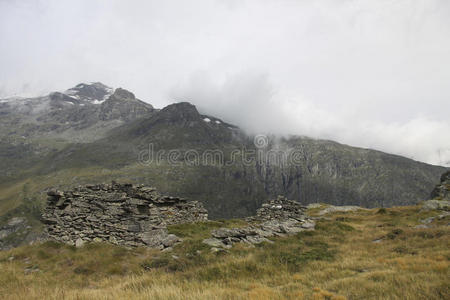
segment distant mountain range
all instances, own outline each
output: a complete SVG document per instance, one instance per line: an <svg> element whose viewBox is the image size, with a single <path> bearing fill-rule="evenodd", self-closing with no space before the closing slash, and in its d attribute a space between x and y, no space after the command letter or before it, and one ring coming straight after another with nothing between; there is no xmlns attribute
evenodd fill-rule
<svg viewBox="0 0 450 300"><path fill-rule="evenodd" d="M324 202L338 205L353 204L371 207L411 204L427 198L445 168L426 164L399 156L368 149L357 148L330 141L297 136L286 138L271 136L250 136L236 126L218 118L202 114L190 102L176 103L159 110L135 97L131 92L121 88L113 89L101 83L78 84L65 92L54 92L45 97L0 100L0 216L0 223L13 215L26 214L30 219L37 218L38 212L29 209L42 204L45 189L51 186L68 187L80 184L120 180L154 185L163 192L202 201L213 218L241 217L252 214L262 202L279 194L302 203Z"/></svg>

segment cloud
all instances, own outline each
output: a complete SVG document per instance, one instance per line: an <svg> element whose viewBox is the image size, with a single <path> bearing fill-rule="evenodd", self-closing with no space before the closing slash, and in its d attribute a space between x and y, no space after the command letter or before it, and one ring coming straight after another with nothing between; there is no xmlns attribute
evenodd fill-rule
<svg viewBox="0 0 450 300"><path fill-rule="evenodd" d="M223 116L249 130L303 134L401 154L431 163L448 160L448 119L450 87L450 2L446 0L341 0L295 1L291 0L157 1L81 0L77 1L43 0L0 0L0 97L18 94L39 95L56 90L64 90L80 82L99 81L114 87L123 87L132 91L140 98L160 108L181 98L196 103L206 112Z"/></svg>
<svg viewBox="0 0 450 300"><path fill-rule="evenodd" d="M228 77L221 81L211 81L212 76L206 72L197 72L188 81L173 88L171 92L172 98L178 101L190 101L196 104L200 111L221 117L226 120L237 124L252 134L269 133L279 135L300 135L324 139L330 139L355 146L379 150L404 156L433 164L437 164L450 166L450 122L446 120L437 120L424 117L417 117L405 121L389 122L378 120L371 120L360 114L358 110L348 110L332 111L321 108L308 99L285 94L274 87L271 83L268 75L255 71L246 71Z"/></svg>

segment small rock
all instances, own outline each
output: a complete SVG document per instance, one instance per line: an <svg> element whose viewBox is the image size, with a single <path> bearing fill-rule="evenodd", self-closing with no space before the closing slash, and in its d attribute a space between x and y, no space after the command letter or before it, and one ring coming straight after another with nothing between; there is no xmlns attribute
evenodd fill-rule
<svg viewBox="0 0 450 300"><path fill-rule="evenodd" d="M415 229L426 229L431 227L429 225L421 224L419 225L414 226Z"/></svg>
<svg viewBox="0 0 450 300"><path fill-rule="evenodd" d="M356 211L362 209L366 209L358 206L330 206L324 209L319 212L319 215L322 215L330 213L339 212L347 212Z"/></svg>
<svg viewBox="0 0 450 300"><path fill-rule="evenodd" d="M213 253L223 253L227 252L226 250L222 248L212 247L210 251Z"/></svg>
<svg viewBox="0 0 450 300"><path fill-rule="evenodd" d="M445 212L442 214L438 215L438 219L441 219L439 220L446 218L444 217L450 216L450 212Z"/></svg>
<svg viewBox="0 0 450 300"><path fill-rule="evenodd" d="M173 234L169 234L168 236L161 241L164 246L166 247L170 247L174 245L175 244L181 240L177 237L177 236Z"/></svg>
<svg viewBox="0 0 450 300"><path fill-rule="evenodd" d="M8 222L7 225L11 227L15 227L19 225L20 225L26 221L26 219L22 217L15 217L11 218Z"/></svg>
<svg viewBox="0 0 450 300"><path fill-rule="evenodd" d="M322 205L319 203L310 203L312 204L308 204L307 207L309 209L320 208Z"/></svg>
<svg viewBox="0 0 450 300"><path fill-rule="evenodd" d="M301 227L305 229L314 229L315 227L315 223L313 222L306 222L302 224Z"/></svg>
<svg viewBox="0 0 450 300"><path fill-rule="evenodd" d="M84 244L85 242L80 238L78 238L75 242L75 247L77 248L81 248Z"/></svg>
<svg viewBox="0 0 450 300"><path fill-rule="evenodd" d="M431 223L435 218L436 217L429 217L429 218L421 220L422 223L427 224Z"/></svg>

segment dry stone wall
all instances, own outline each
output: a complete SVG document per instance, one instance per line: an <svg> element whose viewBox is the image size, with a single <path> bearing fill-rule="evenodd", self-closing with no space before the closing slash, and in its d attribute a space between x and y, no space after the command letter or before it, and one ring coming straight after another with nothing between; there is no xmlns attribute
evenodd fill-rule
<svg viewBox="0 0 450 300"><path fill-rule="evenodd" d="M176 197L161 196L154 188L141 185L135 186L131 184L119 184L114 182L110 184L104 184L81 186L69 191L52 190L48 192L47 206L41 218L46 226L45 231L48 238L79 246L86 242L95 241L106 241L116 244L131 246L145 246L163 249L170 247L180 241L176 236L167 233L167 225L205 221L208 217L207 212L199 202Z"/></svg>
<svg viewBox="0 0 450 300"><path fill-rule="evenodd" d="M301 221L305 220L307 207L303 206L299 203L295 201L288 199L282 196L278 196L277 198L269 201L269 202L262 204L261 208L258 209L255 216L248 218L249 221L258 221L281 220L286 220L291 219Z"/></svg>
<svg viewBox="0 0 450 300"><path fill-rule="evenodd" d="M264 204L257 211L255 216L247 218L250 226L239 228L222 228L216 229L211 232L212 237L205 240L202 242L210 246L213 251L219 251L231 247L235 243L257 244L263 242L273 242L267 238L296 234L301 231L310 230L314 230L315 226L315 221L306 215L307 208L303 206L299 203L285 198L279 195L279 197Z"/></svg>

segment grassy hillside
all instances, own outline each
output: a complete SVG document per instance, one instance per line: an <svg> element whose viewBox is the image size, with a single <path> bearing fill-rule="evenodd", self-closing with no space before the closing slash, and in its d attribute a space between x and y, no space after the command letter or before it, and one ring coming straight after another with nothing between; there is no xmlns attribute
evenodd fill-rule
<svg viewBox="0 0 450 300"><path fill-rule="evenodd" d="M23 247L0 253L0 297L7 299L108 299L116 298L129 299L450 299L450 289L448 281L450 274L450 233L448 217L436 219L426 228L416 228L422 219L440 214L435 211L421 212L420 207L412 206L331 214L318 221L316 231L301 233L295 236L275 238L273 244L262 244L254 248L238 245L223 253L211 253L208 247L200 242L208 236L211 229L224 226L234 227L246 225L243 220L213 221L197 224L172 226L169 230L185 240L171 252L164 253L142 248L130 249L104 244L90 244L80 249L51 242Z"/></svg>

